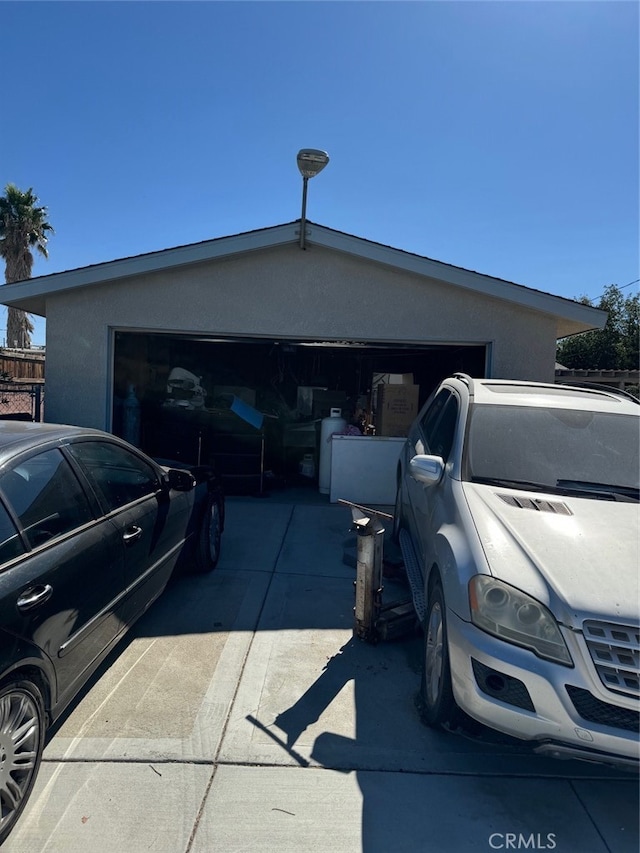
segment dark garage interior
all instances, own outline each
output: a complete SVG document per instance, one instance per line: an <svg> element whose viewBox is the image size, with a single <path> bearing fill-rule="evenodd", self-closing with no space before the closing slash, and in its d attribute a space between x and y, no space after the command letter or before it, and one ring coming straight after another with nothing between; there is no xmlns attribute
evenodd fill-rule
<svg viewBox="0 0 640 853"><path fill-rule="evenodd" d="M379 384L394 384L392 391L411 392L412 417L441 379L457 370L483 377L487 368L485 345L399 345L390 343L208 338L183 335L121 331L115 333L113 384L113 432L134 443L152 456L192 464L216 464L229 493L254 494L289 484L317 486L319 439L322 421L338 408L353 435L406 435L406 421L383 424L377 405ZM398 390L398 383L412 387Z"/></svg>

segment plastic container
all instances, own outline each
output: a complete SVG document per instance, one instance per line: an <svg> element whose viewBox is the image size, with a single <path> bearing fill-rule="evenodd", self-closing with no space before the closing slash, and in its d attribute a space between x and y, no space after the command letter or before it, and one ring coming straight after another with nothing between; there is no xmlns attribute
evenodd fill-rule
<svg viewBox="0 0 640 853"><path fill-rule="evenodd" d="M330 416L322 420L320 434L319 467L319 492L323 494L329 494L331 482L331 435L342 432L346 429L347 422L341 415L341 409L337 408L330 409Z"/></svg>
<svg viewBox="0 0 640 853"><path fill-rule="evenodd" d="M134 384L129 384L128 389L128 394L123 403L123 438L131 444L139 447L140 441L141 421L140 404L136 396Z"/></svg>
<svg viewBox="0 0 640 853"><path fill-rule="evenodd" d="M315 476L315 462L313 453L305 453L299 467L299 473L303 476L313 479Z"/></svg>

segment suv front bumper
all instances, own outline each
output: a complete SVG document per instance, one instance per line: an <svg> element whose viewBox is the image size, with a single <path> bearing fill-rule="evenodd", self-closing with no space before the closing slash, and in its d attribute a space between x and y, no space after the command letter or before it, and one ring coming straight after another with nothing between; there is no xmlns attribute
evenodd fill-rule
<svg viewBox="0 0 640 853"><path fill-rule="evenodd" d="M448 608L447 613L447 630L453 692L458 706L470 716L489 727L519 739L540 743L536 751L561 757L577 758L627 767L638 767L640 752L638 732L638 703L633 698L608 691L594 680L576 636L566 637L575 666L569 667L539 658L532 652L496 638L460 618Z"/></svg>

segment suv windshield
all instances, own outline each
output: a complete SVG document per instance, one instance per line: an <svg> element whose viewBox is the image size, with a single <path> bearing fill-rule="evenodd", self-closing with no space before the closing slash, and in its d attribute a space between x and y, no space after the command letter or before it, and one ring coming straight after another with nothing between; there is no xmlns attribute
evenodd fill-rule
<svg viewBox="0 0 640 853"><path fill-rule="evenodd" d="M636 497L639 484L639 449L640 441L639 420L636 416L559 408L489 405L474 405L466 445L467 480L499 480L516 485L546 488L552 490L619 492L628 497Z"/></svg>

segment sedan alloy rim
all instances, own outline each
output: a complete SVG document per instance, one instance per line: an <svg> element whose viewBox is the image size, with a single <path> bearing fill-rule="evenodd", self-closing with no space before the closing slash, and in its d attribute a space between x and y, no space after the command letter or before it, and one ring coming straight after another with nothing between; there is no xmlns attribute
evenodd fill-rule
<svg viewBox="0 0 640 853"><path fill-rule="evenodd" d="M400 531L400 527L401 505L402 507L400 486L398 485L396 496L394 511L393 524L393 529L394 537L397 538Z"/></svg>
<svg viewBox="0 0 640 853"><path fill-rule="evenodd" d="M214 502L211 507L209 522L209 551L212 562L216 561L218 556L220 544L220 524L218 503Z"/></svg>
<svg viewBox="0 0 640 853"><path fill-rule="evenodd" d="M33 698L27 693L17 688L0 698L0 829L12 822L27 792L36 766L40 733L40 724L37 706Z"/></svg>

